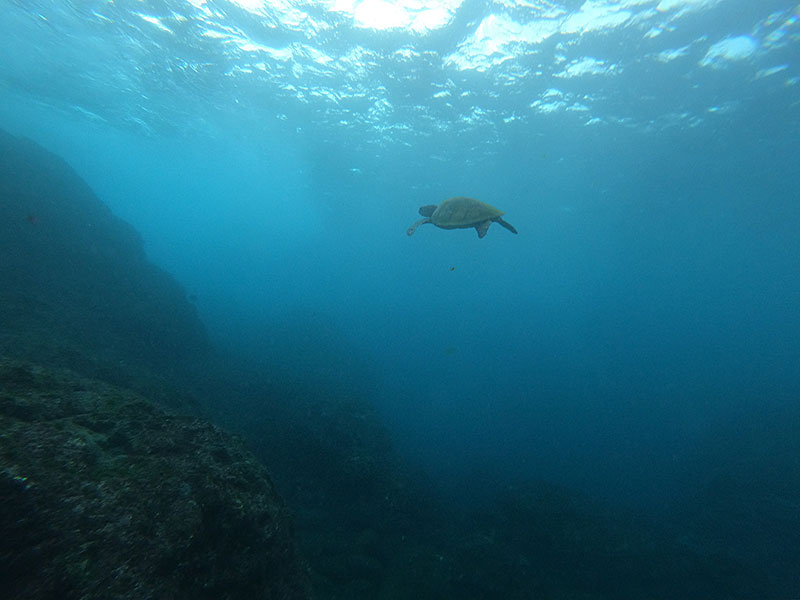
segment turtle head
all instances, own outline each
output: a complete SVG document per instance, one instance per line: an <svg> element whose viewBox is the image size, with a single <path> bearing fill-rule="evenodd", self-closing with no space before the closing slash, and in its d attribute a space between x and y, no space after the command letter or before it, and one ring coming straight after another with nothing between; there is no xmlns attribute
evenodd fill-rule
<svg viewBox="0 0 800 600"><path fill-rule="evenodd" d="M431 217L439 206L435 205L426 205L419 208L419 214L425 217Z"/></svg>

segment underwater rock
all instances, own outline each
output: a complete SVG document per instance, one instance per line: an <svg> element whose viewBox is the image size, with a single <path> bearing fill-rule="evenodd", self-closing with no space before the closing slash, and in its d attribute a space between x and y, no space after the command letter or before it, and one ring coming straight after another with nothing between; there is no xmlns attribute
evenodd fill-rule
<svg viewBox="0 0 800 600"><path fill-rule="evenodd" d="M114 216L66 162L27 139L16 138L0 130L0 322L0 355L65 368L144 393L148 398L172 405L191 404L191 383L203 369L203 363L208 360L209 344L204 327L179 284L168 274L147 261L139 235L131 226Z"/></svg>
<svg viewBox="0 0 800 600"><path fill-rule="evenodd" d="M78 376L73 373L6 359L0 362L0 565L0 589L7 598L82 600L117 598L291 599L308 597L305 570L295 551L287 510L277 495L264 467L236 439L199 419L167 413L137 394Z"/></svg>
<svg viewBox="0 0 800 600"><path fill-rule="evenodd" d="M782 597L771 593L768 574L760 565L741 562L718 546L702 544L679 523L667 526L651 517L595 500L583 494L552 484L533 481L510 486L482 511L471 515L472 522L460 527L470 535L450 544L455 553L452 598L581 598L597 600L637 600L642 598L735 599Z"/></svg>
<svg viewBox="0 0 800 600"><path fill-rule="evenodd" d="M777 403L759 413L747 413L722 424L717 424L699 437L685 468L683 491L674 507L674 519L689 525L705 546L719 548L744 563L765 565L769 572L771 587L764 597L785 598L800 598L800 499L800 412L795 401L791 400L783 405Z"/></svg>

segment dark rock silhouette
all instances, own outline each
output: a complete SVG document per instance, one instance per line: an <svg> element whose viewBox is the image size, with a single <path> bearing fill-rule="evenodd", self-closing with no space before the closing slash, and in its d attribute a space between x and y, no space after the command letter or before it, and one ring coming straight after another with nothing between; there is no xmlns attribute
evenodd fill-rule
<svg viewBox="0 0 800 600"><path fill-rule="evenodd" d="M145 393L149 398L174 405L193 403L186 392L208 356L209 346L203 326L181 288L172 277L147 261L139 235L126 223L116 218L66 162L30 141L0 132L0 319L0 354L67 368Z"/></svg>

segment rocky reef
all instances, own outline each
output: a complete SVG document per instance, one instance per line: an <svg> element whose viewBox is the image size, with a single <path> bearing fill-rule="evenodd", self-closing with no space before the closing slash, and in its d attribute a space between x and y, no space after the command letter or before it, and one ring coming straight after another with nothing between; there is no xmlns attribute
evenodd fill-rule
<svg viewBox="0 0 800 600"><path fill-rule="evenodd" d="M238 439L199 419L207 369L214 359L203 325L175 279L147 261L138 233L114 216L65 162L34 143L0 133L0 463L0 597L40 599L306 598L309 592L304 564L298 557L288 513L265 468Z"/></svg>
<svg viewBox="0 0 800 600"><path fill-rule="evenodd" d="M0 513L0 589L5 597L34 599L181 598L306 598L305 573L296 553L286 509L273 488L265 468L237 440L195 417L170 415L137 394L63 371L7 360L0 362Z"/></svg>

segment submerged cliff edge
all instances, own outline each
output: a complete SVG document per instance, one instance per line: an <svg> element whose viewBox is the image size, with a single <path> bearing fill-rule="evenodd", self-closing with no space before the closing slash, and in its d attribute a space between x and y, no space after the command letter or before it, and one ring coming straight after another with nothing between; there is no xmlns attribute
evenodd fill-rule
<svg viewBox="0 0 800 600"><path fill-rule="evenodd" d="M12 356L51 366L69 368L86 375L139 391L157 402L187 411L195 410L194 382L210 357L210 345L203 325L179 284L168 274L147 260L139 234L129 225L115 216L65 161L31 141L0 132L0 323L0 355Z"/></svg>
<svg viewBox="0 0 800 600"><path fill-rule="evenodd" d="M112 213L65 162L30 141L0 132L0 475L0 593L2 597L36 599L247 598L284 599L309 597L307 574L297 552L287 509L275 490L265 467L234 437L197 417L203 411L197 398L203 369L213 358L203 325L177 282L146 260L139 234Z"/></svg>

